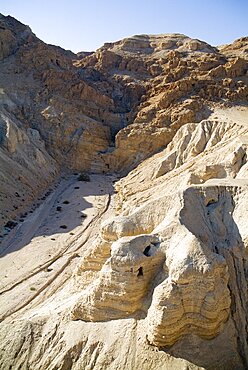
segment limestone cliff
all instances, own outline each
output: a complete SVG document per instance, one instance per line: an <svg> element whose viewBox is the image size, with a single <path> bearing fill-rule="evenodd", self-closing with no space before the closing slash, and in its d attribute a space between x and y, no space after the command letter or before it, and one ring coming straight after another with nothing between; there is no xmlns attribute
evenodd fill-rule
<svg viewBox="0 0 248 370"><path fill-rule="evenodd" d="M248 117L247 36L218 48L180 34L154 35L138 35L112 43L108 43L93 53L74 53L44 43L35 36L29 28L11 17L0 16L0 196L2 239L0 267L0 369L68 370L95 369L154 369L248 369L247 325L248 227L247 223L248 171L247 157L248 143ZM78 177L78 171L87 171L89 176ZM55 190L52 183L59 181ZM35 215L27 215L27 209Z"/></svg>

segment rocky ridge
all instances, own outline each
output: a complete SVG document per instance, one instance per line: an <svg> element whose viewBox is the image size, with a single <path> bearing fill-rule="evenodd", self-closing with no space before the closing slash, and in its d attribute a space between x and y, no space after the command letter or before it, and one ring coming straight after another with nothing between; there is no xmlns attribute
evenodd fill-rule
<svg viewBox="0 0 248 370"><path fill-rule="evenodd" d="M191 122L199 122L208 116L215 105L245 104L247 100L247 63L246 38L240 39L232 45L223 47L219 50L203 42L179 34L150 36L146 35L135 36L115 43L108 43L94 53L73 54L58 47L47 45L38 39L29 28L11 17L1 16L1 73L1 104L2 108L1 143L8 140L6 136L7 126L16 125L26 136L28 129L35 130L44 142L47 159L42 159L45 176L39 177L37 183L31 180L37 176L37 171L26 173L26 165L20 169L21 176L17 177L14 182L20 181L24 189L29 185L20 198L25 200L13 205L8 189L13 193L17 191L13 185L5 190L5 183L13 183L13 179L4 171L4 179L2 183L4 208L8 208L8 213L4 212L2 224L25 211L26 205L30 205L38 196L42 197L48 184L63 169L68 168L74 170L90 170L97 173L118 171L124 174L148 156L164 148L183 124ZM13 128L11 141L21 145L22 141ZM5 148L4 156L13 157L14 153ZM36 154L36 143L32 151ZM56 160L51 166L52 159Z"/></svg>
<svg viewBox="0 0 248 370"><path fill-rule="evenodd" d="M119 369L246 369L248 365L247 332L247 240L246 203L247 193L248 98L247 75L247 38L242 38L229 45L218 48L180 34L162 35L139 35L105 45L94 53L72 53L40 41L29 28L10 17L0 16L0 48L1 116L0 127L1 195L2 225L17 215L42 194L63 171L87 171L107 174L116 173L123 176L115 185L115 195L109 195L92 224L72 229L71 239L48 240L44 250L54 241L56 253L48 249L34 270L18 270L18 277L3 276L9 283L0 290L2 297L0 363L1 369ZM17 255L27 258L25 248L37 250L40 238L21 248ZM2 258L13 269L11 255ZM54 269L54 278L47 277Z"/></svg>

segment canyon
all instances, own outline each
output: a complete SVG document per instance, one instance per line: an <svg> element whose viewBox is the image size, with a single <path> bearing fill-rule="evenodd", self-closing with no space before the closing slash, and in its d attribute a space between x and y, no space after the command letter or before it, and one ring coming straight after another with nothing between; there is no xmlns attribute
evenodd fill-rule
<svg viewBox="0 0 248 370"><path fill-rule="evenodd" d="M181 34L138 35L104 45L94 52L73 53L56 46L46 44L37 38L30 28L11 17L0 15L0 22L0 277L0 369L64 370L99 369L150 369L248 369L247 325L248 321L248 202L248 61L248 37L242 37L231 44L216 47Z"/></svg>

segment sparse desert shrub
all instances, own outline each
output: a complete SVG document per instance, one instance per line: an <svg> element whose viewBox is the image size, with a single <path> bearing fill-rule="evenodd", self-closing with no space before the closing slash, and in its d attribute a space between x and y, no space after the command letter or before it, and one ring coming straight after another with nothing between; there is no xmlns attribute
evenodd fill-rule
<svg viewBox="0 0 248 370"><path fill-rule="evenodd" d="M78 176L77 180L78 178L78 181L90 182L90 177L87 173L83 172Z"/></svg>
<svg viewBox="0 0 248 370"><path fill-rule="evenodd" d="M8 221L5 225L6 228L13 229L18 223L14 221L10 220L11 221Z"/></svg>

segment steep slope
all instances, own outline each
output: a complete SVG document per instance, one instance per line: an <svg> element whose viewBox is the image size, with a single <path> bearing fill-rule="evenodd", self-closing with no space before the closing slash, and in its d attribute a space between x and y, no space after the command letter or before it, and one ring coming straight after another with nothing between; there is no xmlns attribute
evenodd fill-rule
<svg viewBox="0 0 248 370"><path fill-rule="evenodd" d="M0 222L2 226L19 214L22 219L24 213L33 201L37 200L38 196L43 197L48 185L60 172L68 169L89 170L92 163L97 163L97 152L107 149L111 142L111 131L116 132L121 126L121 122L126 113L127 108L106 94L107 89L113 89L112 82L105 79L102 84L102 88L90 85L82 75L82 70L74 67L72 61L77 56L60 48L45 44L34 35L29 28L10 17L0 16L1 61L0 77L1 85L1 124L0 128L1 158L1 191L3 215ZM20 199L16 199L13 195L21 189ZM118 84L118 90L122 91L122 86ZM128 87L125 93L128 97Z"/></svg>
<svg viewBox="0 0 248 370"><path fill-rule="evenodd" d="M74 236L70 236L69 230L62 238L57 228L53 211L34 239L19 251L10 251L1 261L7 270L3 269L1 343L1 364L3 368L65 369L93 368L98 369L183 369L245 369L247 365L247 247L247 179L248 110L240 107L237 112L232 108L228 110L219 110L208 120L183 126L165 150L146 160L115 185L117 193L104 217L97 218L89 232L85 232L85 224L72 228ZM32 261L38 257L27 252L42 247L43 252L39 261ZM21 264L16 271L13 262L17 256ZM225 114L239 119L221 121ZM73 203L70 198L76 191L70 190L65 197ZM92 176L91 188L99 188ZM83 183L81 189L87 193L87 186ZM119 214L113 215L114 205ZM46 236L43 242L39 235ZM23 264L25 257L30 261ZM75 178L71 184L74 189ZM102 181L107 182L108 175ZM65 195L60 198L61 203Z"/></svg>
<svg viewBox="0 0 248 370"><path fill-rule="evenodd" d="M183 124L191 122L199 122L203 119L207 118L217 103L224 105L247 103L247 50L244 46L248 44L245 38L235 42L233 47L236 51L237 55L233 56L228 50L232 50L232 46L224 48L222 53L217 49L199 40L193 40L182 34L152 36L146 35L135 36L112 44L106 44L95 53L75 64L87 69L96 70L106 76L110 76L120 83L131 85L135 89L141 85L145 90L129 125L117 133L115 141L117 149L112 153L101 156L109 165L109 167L118 170L133 167L149 155L165 147ZM239 50L241 56L237 56Z"/></svg>
<svg viewBox="0 0 248 370"><path fill-rule="evenodd" d="M244 109L240 112L242 117L238 122L213 120L203 121L199 124L187 124L180 129L166 150L145 161L126 177L117 183L119 215L104 222L101 229L101 238L84 257L77 273L76 283L80 293L78 301L72 310L73 319L98 322L104 320L133 317L143 320L143 339L168 353L189 359L205 368L218 369L246 368L248 363L246 334L247 322L247 223L244 216L246 211L247 181L248 110ZM219 339L224 337L230 339L221 345Z"/></svg>
<svg viewBox="0 0 248 370"><path fill-rule="evenodd" d="M10 17L0 16L0 147L1 225L8 223L4 233L13 228L2 240L0 267L1 282L0 287L0 369L68 370L91 369L244 369L248 368L247 327L248 322L247 269L247 220L248 172L247 157L248 135L247 38L236 40L233 44L215 48L203 42L180 34L162 35L139 35L105 45L94 53L73 53L40 41L29 28ZM90 181L78 181L78 171L89 171ZM33 202L41 204L28 215L23 214ZM16 216L22 217L17 227L14 222ZM56 187L51 185L57 179Z"/></svg>
<svg viewBox="0 0 248 370"><path fill-rule="evenodd" d="M17 216L23 216L28 207L37 200L38 196L43 197L48 184L63 170L71 169L92 171L98 173L115 171L125 173L150 155L164 148L183 124L190 122L198 122L208 117L215 105L247 104L247 51L245 47L247 39L243 38L219 50L203 42L179 34L150 36L146 35L136 36L113 43L106 44L94 53L73 53L51 45L47 45L38 39L29 28L11 17L0 16L0 36L1 42L0 62L1 102L1 151L3 178L1 185L4 213L0 222L2 226ZM23 137L27 137L27 130L44 141L43 150L36 151L37 143L29 143L29 151L32 155L32 164L27 164L18 148L23 147ZM16 143L15 147L8 148L7 126L14 128L9 130L13 136L17 126L19 134L12 138ZM10 195L18 192L16 186L23 189L22 202ZM11 174L15 172L16 160L22 175L12 178Z"/></svg>

